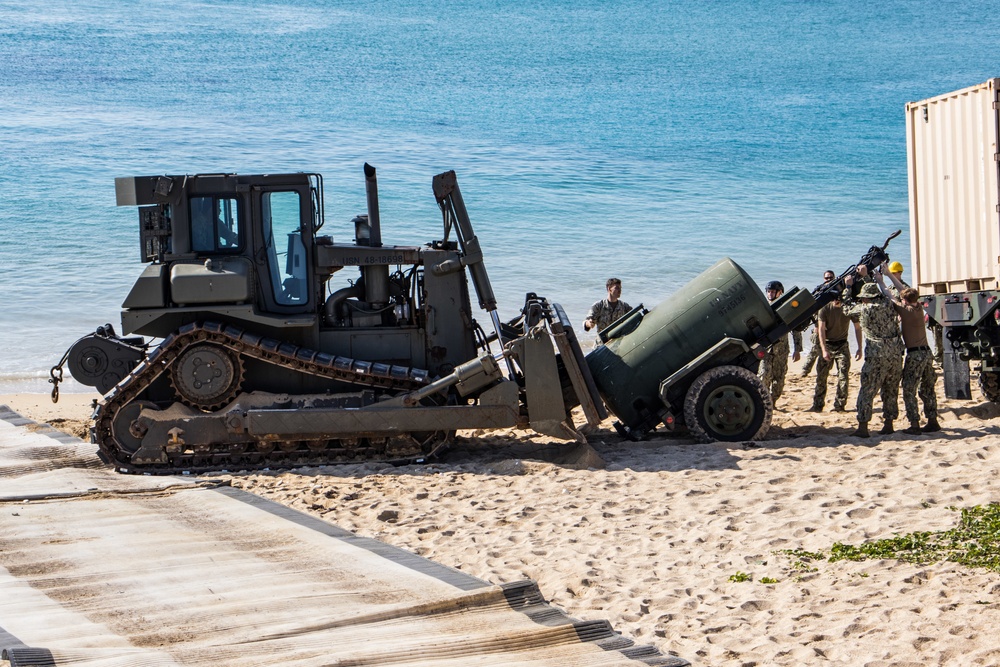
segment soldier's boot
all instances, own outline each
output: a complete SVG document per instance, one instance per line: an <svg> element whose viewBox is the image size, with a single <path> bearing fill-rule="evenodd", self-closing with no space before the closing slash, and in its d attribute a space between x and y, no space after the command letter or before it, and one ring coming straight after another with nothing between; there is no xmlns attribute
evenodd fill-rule
<svg viewBox="0 0 1000 667"><path fill-rule="evenodd" d="M936 417L934 417L929 419L926 425L921 430L926 433L940 431L941 429Z"/></svg>
<svg viewBox="0 0 1000 667"><path fill-rule="evenodd" d="M823 410L823 405L814 402L806 411L809 412L822 412Z"/></svg>
<svg viewBox="0 0 1000 667"><path fill-rule="evenodd" d="M870 437L870 435L867 422L859 422L857 429L850 435L854 437L866 438Z"/></svg>
<svg viewBox="0 0 1000 667"><path fill-rule="evenodd" d="M882 435L888 435L894 433L893 422L890 420L886 420L883 426L879 432Z"/></svg>
<svg viewBox="0 0 1000 667"><path fill-rule="evenodd" d="M914 420L910 422L910 426L902 431L905 433L912 435L920 435L923 431L920 426L918 420Z"/></svg>

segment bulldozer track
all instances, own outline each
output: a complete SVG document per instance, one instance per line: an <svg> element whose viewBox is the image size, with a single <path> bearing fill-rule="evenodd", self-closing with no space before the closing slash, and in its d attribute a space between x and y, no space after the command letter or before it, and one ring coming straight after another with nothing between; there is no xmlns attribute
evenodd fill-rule
<svg viewBox="0 0 1000 667"><path fill-rule="evenodd" d="M248 332L233 326L212 322L187 324L168 337L107 394L95 412L92 438L104 456L122 472L145 474L171 474L375 461L398 462L417 460L434 445L447 439L447 433L407 434L391 437L357 437L328 440L257 440L249 436L242 441L198 445L194 449L170 453L168 463L138 464L132 462L132 451L115 433L115 423L125 408L141 398L146 388L170 369L183 354L194 346L207 343L226 349L239 357L257 359L275 366L350 384L396 392L416 389L431 383L430 373L422 369L347 358L316 351ZM139 412L133 409L122 417L128 419Z"/></svg>

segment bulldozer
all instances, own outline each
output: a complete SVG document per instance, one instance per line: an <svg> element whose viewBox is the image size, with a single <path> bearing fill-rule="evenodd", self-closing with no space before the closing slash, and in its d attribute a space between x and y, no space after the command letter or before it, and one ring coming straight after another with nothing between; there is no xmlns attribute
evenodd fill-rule
<svg viewBox="0 0 1000 667"><path fill-rule="evenodd" d="M810 290L794 287L773 305L737 263L725 258L651 311L639 305L600 333L599 345L586 356L562 306L530 291L517 318L502 322L479 244L453 170L434 176L431 187L442 215L442 237L420 246L383 244L375 167L364 164L367 211L352 218L350 243L322 233L325 217L322 175L315 173L253 175L209 174L117 178L117 205L138 207L141 260L147 264L122 304L122 336L109 323L74 343L50 374L56 401L64 363L76 380L101 392L90 434L104 458L123 473L167 474L372 461L421 462L445 449L459 430L517 427L567 441L585 441L575 409L592 429L614 413L619 434L636 441L659 427L684 427L702 441L763 439L771 423L772 401L755 373L768 348L836 297L855 264L836 281ZM860 259L871 271L887 258L884 246L874 246ZM481 326L471 305L470 281L488 328Z"/></svg>
<svg viewBox="0 0 1000 667"><path fill-rule="evenodd" d="M116 178L117 205L138 207L142 261L148 264L122 304L122 337L108 324L76 342L64 357L74 378L105 395L95 411L92 435L102 454L122 472L171 473L376 460L393 461L419 460L436 453L461 429L526 428L564 440L582 440L570 410L582 404L586 420L595 425L607 416L571 325L560 305L530 292L516 320L502 322L480 249L453 170L434 177L432 187L443 217L443 237L420 247L383 244L375 167L364 165L368 212L353 217L353 240L345 244L321 233L325 219L322 176L303 173L245 176L232 173ZM480 307L489 315L488 334L473 315L467 276L471 279ZM343 271L352 275L341 287L332 279ZM56 400L62 364L53 370Z"/></svg>

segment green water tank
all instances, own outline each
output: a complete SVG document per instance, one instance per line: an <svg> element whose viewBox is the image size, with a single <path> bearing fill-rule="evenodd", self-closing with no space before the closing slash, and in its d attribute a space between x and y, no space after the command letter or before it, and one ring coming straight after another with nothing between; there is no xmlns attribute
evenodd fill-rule
<svg viewBox="0 0 1000 667"><path fill-rule="evenodd" d="M587 363L608 409L627 427L644 433L660 422L658 415L666 406L661 394L661 383L667 378L678 377L677 383L669 387L670 410L677 415L682 411L685 392L699 374L699 368L684 368L708 354L707 367L731 364L747 366L748 350L780 322L763 293L747 273L731 259L724 258L651 310L637 308L600 333L605 342L587 355Z"/></svg>

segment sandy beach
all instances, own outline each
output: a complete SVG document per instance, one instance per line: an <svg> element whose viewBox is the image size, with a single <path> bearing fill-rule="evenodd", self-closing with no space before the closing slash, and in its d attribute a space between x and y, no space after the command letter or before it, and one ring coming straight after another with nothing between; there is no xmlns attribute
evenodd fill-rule
<svg viewBox="0 0 1000 667"><path fill-rule="evenodd" d="M579 619L607 619L618 631L699 665L975 665L1000 665L1000 574L946 562L921 565L882 560L828 562L791 555L788 550L824 551L836 543L855 544L912 532L948 530L958 523L959 509L998 500L991 484L1000 476L1000 411L974 393L974 401L947 401L939 384L941 433L910 436L900 432L864 440L848 436L855 424L853 413L807 413L815 380L799 378L800 364L793 364L767 440L751 444L701 444L673 435L632 444L619 439L609 422L588 435L590 448L562 445L521 431L463 435L443 461L408 467L357 465L226 475L231 484L495 583L534 579L550 602ZM0 396L0 401L23 415L78 435L85 432L93 395L67 394L54 406L47 395ZM854 365L850 406L859 385ZM873 432L881 426L877 404Z"/></svg>

